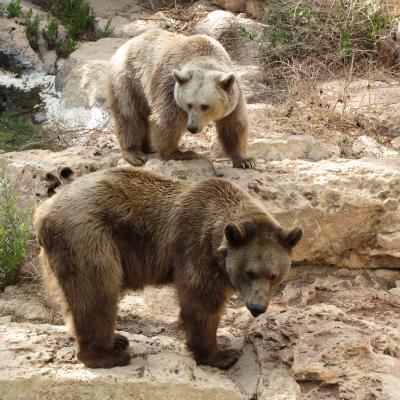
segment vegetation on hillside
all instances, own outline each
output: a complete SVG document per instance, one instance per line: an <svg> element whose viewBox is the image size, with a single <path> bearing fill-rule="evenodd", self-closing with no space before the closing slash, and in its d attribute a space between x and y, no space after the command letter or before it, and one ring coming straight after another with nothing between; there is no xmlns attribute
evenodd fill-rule
<svg viewBox="0 0 400 400"><path fill-rule="evenodd" d="M3 156L0 159L0 290L8 285L16 283L20 267L27 250L31 234L30 222L32 214L32 207L21 207L19 196L19 192L14 188L6 174L7 161Z"/></svg>

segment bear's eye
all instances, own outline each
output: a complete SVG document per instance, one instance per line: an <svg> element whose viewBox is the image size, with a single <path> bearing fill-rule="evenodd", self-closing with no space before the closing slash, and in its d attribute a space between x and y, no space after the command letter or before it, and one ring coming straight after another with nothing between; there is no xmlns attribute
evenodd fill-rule
<svg viewBox="0 0 400 400"><path fill-rule="evenodd" d="M201 105L202 112L203 111L207 111L209 108L209 106L207 105Z"/></svg>
<svg viewBox="0 0 400 400"><path fill-rule="evenodd" d="M194 106L190 103L188 104L187 105L188 109L190 109Z"/></svg>
<svg viewBox="0 0 400 400"><path fill-rule="evenodd" d="M254 280L252 279L257 279L257 274L255 272L251 271L247 271L247 276L248 278Z"/></svg>

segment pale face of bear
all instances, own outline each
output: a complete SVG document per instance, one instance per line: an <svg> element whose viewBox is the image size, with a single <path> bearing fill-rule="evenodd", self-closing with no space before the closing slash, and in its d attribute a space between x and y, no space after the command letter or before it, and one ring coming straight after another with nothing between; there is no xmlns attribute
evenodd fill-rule
<svg viewBox="0 0 400 400"><path fill-rule="evenodd" d="M232 73L224 73L217 71L208 71L186 67L179 71L173 69L172 74L176 82L174 92L175 100L179 107L186 112L188 116L187 129L193 134L201 132L210 122L217 121L230 114L235 108L237 104L239 95L236 76Z"/></svg>
<svg viewBox="0 0 400 400"><path fill-rule="evenodd" d="M289 231L282 230L281 232L260 234L259 232L251 234L251 223L233 223L226 226L224 232L224 239L219 249L226 253L226 267L228 275L234 288L239 292L251 314L255 317L265 312L270 302L273 289L281 283L291 266L290 252L302 237L303 231L299 228L295 228Z"/></svg>

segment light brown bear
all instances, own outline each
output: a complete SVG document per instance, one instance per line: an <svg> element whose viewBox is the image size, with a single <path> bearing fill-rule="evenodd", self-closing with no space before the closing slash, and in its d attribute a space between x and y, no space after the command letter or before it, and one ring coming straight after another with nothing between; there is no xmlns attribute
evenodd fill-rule
<svg viewBox="0 0 400 400"><path fill-rule="evenodd" d="M124 159L134 166L142 165L146 159L145 154L155 149L162 159L189 160L198 156L194 151L181 151L178 147L179 140L187 128L193 134L200 132L211 122L215 120L219 138L227 155L232 159L234 167L245 168L253 168L255 164L254 160L248 157L248 119L245 100L228 54L219 42L204 35L184 36L157 29L152 30L130 40L119 49L111 59L109 70L108 91L109 105L114 119L117 136Z"/></svg>
<svg viewBox="0 0 400 400"><path fill-rule="evenodd" d="M71 324L78 346L77 358L87 366L107 368L130 363L127 338L115 332L119 298L124 291L141 289L145 286L173 283L176 288L181 309L180 318L186 334L187 344L198 363L224 368L230 367L239 358L239 350L223 349L217 345L216 334L225 301L235 291L239 292L253 316L266 312L273 288L280 284L290 267L291 250L303 235L300 228L285 230L258 204L246 193L228 181L215 178L197 182L174 180L134 168L119 168L91 173L61 188L59 192L39 206L35 213L34 226L41 248L41 259L45 280L53 290L62 306L65 319Z"/></svg>

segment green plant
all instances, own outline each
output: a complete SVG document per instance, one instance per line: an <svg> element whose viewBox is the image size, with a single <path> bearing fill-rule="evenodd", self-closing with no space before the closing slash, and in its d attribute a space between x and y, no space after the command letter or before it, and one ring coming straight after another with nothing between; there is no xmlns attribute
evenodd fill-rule
<svg viewBox="0 0 400 400"><path fill-rule="evenodd" d="M0 5L0 17L4 17L6 13L6 10L4 5Z"/></svg>
<svg viewBox="0 0 400 400"><path fill-rule="evenodd" d="M114 26L112 26L112 17L111 17L107 19L107 22L104 28L98 28L95 30L95 34L97 40L98 39L111 36L114 31Z"/></svg>
<svg viewBox="0 0 400 400"><path fill-rule="evenodd" d="M39 44L40 35L39 31L40 19L39 15L37 15L33 18L32 19L33 14L31 8L26 14L24 19L26 35L30 45L34 50L38 50Z"/></svg>
<svg viewBox="0 0 400 400"><path fill-rule="evenodd" d="M341 69L345 66L350 64L356 69L361 70L367 61L380 61L379 47L383 42L388 43L388 48L395 46L391 34L394 22L388 11L388 0L332 0L328 2L324 0L268 0L269 8L265 18L266 27L261 38L256 38L260 45L262 59L268 67L274 68L277 74L285 75L295 65L307 76L318 74L326 75ZM241 35L251 40L255 40L242 30Z"/></svg>
<svg viewBox="0 0 400 400"><path fill-rule="evenodd" d="M77 45L76 40L71 37L67 37L66 39L59 39L56 43L56 51L58 55L63 56L67 56L75 50Z"/></svg>
<svg viewBox="0 0 400 400"><path fill-rule="evenodd" d="M21 0L13 0L6 6L6 10L8 18L18 17L21 15L22 11Z"/></svg>
<svg viewBox="0 0 400 400"><path fill-rule="evenodd" d="M48 23L47 27L42 29L42 35L45 40L46 40L48 49L49 48L50 49L55 48L58 37L58 30L59 24L57 20L55 18L51 17Z"/></svg>
<svg viewBox="0 0 400 400"><path fill-rule="evenodd" d="M247 39L251 41L255 41L257 40L257 36L247 30L244 26L240 26L239 29L239 35L242 37Z"/></svg>
<svg viewBox="0 0 400 400"><path fill-rule="evenodd" d="M53 7L56 15L67 29L68 36L74 39L78 38L85 34L90 36L94 31L94 18L93 11L89 3L83 0L56 0Z"/></svg>
<svg viewBox="0 0 400 400"><path fill-rule="evenodd" d="M0 160L0 261L0 287L3 288L8 285L16 282L21 264L31 238L30 220L32 215L32 207L20 207L19 192L12 185L10 180L6 175L7 160L3 157Z"/></svg>

